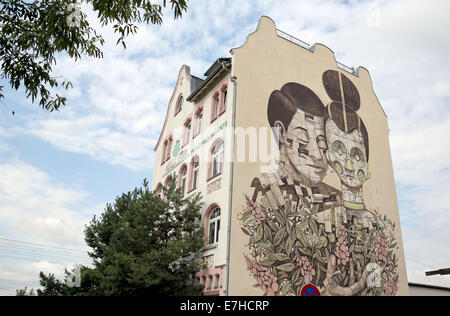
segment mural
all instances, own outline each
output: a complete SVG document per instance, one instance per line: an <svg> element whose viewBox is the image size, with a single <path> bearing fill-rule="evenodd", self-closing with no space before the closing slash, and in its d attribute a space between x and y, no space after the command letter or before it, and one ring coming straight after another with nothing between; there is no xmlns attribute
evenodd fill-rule
<svg viewBox="0 0 450 316"><path fill-rule="evenodd" d="M395 224L376 210L368 210L364 202L363 183L370 178L369 157L369 136L364 123L357 113L360 107L360 98L358 90L348 78L340 72L329 70L323 74L324 87L332 101L326 107L311 89L298 83L288 83L270 95L267 111L269 123L279 144L280 157L277 171L256 176L251 183L251 194L244 196L245 208L238 216L242 230L249 238L244 257L250 274L256 281L254 287L260 288L265 296L299 295L303 286L310 283L318 286L322 295L344 296L359 295L396 295L398 288L398 244L395 238ZM342 182L339 188L331 187L322 181L329 167L334 171Z"/></svg>

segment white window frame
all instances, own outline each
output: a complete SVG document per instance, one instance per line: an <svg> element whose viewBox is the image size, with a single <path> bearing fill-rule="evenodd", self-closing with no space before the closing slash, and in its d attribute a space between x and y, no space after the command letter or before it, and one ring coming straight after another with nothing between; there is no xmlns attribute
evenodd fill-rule
<svg viewBox="0 0 450 316"><path fill-rule="evenodd" d="M186 191L187 175L187 167L184 167L182 172L181 175L181 180L180 187L182 190L183 195L184 195Z"/></svg>
<svg viewBox="0 0 450 316"><path fill-rule="evenodd" d="M196 135L200 134L202 129L203 112L200 112L197 116Z"/></svg>
<svg viewBox="0 0 450 316"><path fill-rule="evenodd" d="M211 176L213 177L218 175L222 173L223 169L224 148L224 144L225 143L221 142L214 147L214 151L212 157L212 165Z"/></svg>
<svg viewBox="0 0 450 316"><path fill-rule="evenodd" d="M209 225L208 244L211 245L218 243L219 239L220 226L221 210L219 207L215 207L211 214L209 218Z"/></svg>
<svg viewBox="0 0 450 316"><path fill-rule="evenodd" d="M199 173L199 162L198 158L195 158L193 164L192 182L192 189L196 189L198 185Z"/></svg>

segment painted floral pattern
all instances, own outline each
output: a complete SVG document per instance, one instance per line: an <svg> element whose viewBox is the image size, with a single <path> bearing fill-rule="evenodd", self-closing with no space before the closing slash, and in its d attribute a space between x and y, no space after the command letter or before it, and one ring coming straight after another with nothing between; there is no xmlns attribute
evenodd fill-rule
<svg viewBox="0 0 450 316"><path fill-rule="evenodd" d="M313 204L307 199L303 197L297 202L287 198L284 206L277 209L266 209L261 205L245 196L245 208L238 216L241 223L241 229L248 237L248 253L244 254L248 271L256 280L255 286L261 289L264 295L290 296L295 295L300 295L301 288L309 281L318 286L324 293L326 288L324 282L327 277L329 260L331 256L335 256L337 265L332 277L341 287L349 287L356 283L363 273L366 266L376 263L381 269L379 287L372 287L366 286L355 295L395 295L398 290L398 259L395 252L398 248L394 233L395 229L395 224L385 217L381 217L377 212L372 211L376 224L372 229L363 228L356 220L341 225L337 234L335 226L332 233L326 233L323 224L317 222L314 215L319 211L319 206Z"/></svg>

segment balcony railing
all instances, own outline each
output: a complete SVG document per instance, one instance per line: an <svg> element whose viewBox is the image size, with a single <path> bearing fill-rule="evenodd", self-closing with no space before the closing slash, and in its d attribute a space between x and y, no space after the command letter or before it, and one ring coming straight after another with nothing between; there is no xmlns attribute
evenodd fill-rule
<svg viewBox="0 0 450 316"><path fill-rule="evenodd" d="M277 30L277 35L298 45L306 49L310 50L311 48L311 46L307 43L285 32L278 29Z"/></svg>
<svg viewBox="0 0 450 316"><path fill-rule="evenodd" d="M285 32L278 29L277 30L277 35L287 40L304 48L311 51L313 47L309 44ZM336 60L337 66L337 67L354 75L357 76L357 73L354 67L350 67L343 64L337 61Z"/></svg>

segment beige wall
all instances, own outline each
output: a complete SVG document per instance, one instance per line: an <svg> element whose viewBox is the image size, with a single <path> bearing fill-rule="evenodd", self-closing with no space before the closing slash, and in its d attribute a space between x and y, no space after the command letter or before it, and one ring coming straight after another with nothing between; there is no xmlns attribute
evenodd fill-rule
<svg viewBox="0 0 450 316"><path fill-rule="evenodd" d="M255 32L249 35L244 45L231 51L233 58L233 76L237 76L236 127L267 126L267 105L271 92L280 89L286 82L296 82L306 86L313 90L326 106L330 101L322 82L322 74L329 69L338 70L334 54L330 49L321 44L316 44L311 51L301 47L277 35L275 24L270 18L262 17ZM405 265L396 194L389 143L388 124L387 119L373 90L370 75L365 68L359 67L357 76L346 72L342 72L352 81L359 91L361 99L361 108L358 113L366 125L370 141L370 164L373 176L364 184L364 195L367 208L377 210L395 222L396 226L395 232L399 247L397 251L399 280L399 295L409 295ZM248 252L248 237L242 231L237 215L244 207L243 193L252 194L250 184L255 176L261 173L260 163L236 162L234 168L232 226L230 268L230 295L260 295L264 293L258 288L253 286L256 282L247 270L244 254ZM339 189L340 182L335 173L329 167L327 175L323 181Z"/></svg>

